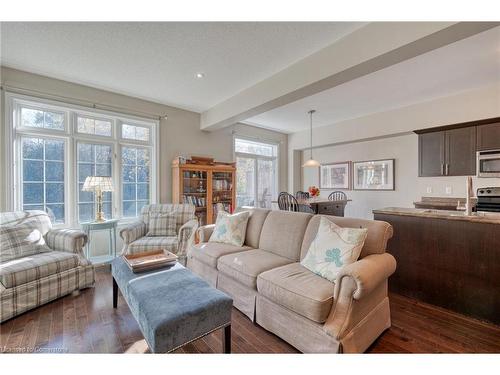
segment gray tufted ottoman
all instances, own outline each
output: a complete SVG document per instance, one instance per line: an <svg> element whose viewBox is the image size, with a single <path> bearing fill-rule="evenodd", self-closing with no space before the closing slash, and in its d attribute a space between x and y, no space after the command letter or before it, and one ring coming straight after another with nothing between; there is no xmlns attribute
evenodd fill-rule
<svg viewBox="0 0 500 375"><path fill-rule="evenodd" d="M174 266L146 272L134 274L127 265L121 256L112 261L113 291L113 307L116 308L119 288L139 326L150 349L153 353L164 353L172 351L217 329L224 328L223 353L230 353L232 299L222 292L210 286L206 282L178 263Z"/></svg>

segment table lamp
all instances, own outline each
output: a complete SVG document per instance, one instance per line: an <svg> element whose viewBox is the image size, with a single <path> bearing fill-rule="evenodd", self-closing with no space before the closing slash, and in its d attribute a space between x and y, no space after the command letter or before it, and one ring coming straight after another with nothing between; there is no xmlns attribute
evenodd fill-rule
<svg viewBox="0 0 500 375"><path fill-rule="evenodd" d="M85 180L82 191L95 192L97 199L97 208L95 222L105 222L104 214L102 210L102 204L103 192L113 192L114 190L112 181L112 177L100 176L88 176Z"/></svg>

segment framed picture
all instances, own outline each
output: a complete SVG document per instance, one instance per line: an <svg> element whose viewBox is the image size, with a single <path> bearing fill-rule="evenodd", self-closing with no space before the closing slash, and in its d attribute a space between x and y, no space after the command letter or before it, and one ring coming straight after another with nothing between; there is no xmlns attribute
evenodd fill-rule
<svg viewBox="0 0 500 375"><path fill-rule="evenodd" d="M385 160L361 161L353 162L353 184L354 190L395 190L395 159L383 159Z"/></svg>
<svg viewBox="0 0 500 375"><path fill-rule="evenodd" d="M325 164L320 166L320 189L342 189L349 190L351 187L351 162L347 161L348 162L340 162Z"/></svg>

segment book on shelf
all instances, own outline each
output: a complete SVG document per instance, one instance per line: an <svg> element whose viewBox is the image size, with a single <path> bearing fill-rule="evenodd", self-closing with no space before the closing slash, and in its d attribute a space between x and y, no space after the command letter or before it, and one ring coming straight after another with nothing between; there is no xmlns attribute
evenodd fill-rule
<svg viewBox="0 0 500 375"><path fill-rule="evenodd" d="M205 207L206 205L206 199L207 198L194 195L185 194L184 196L183 194L183 202L188 204L192 204L196 207Z"/></svg>

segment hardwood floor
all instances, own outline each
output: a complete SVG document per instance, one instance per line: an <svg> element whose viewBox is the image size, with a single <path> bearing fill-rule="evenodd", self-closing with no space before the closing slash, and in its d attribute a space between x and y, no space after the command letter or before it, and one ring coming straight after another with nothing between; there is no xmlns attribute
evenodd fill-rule
<svg viewBox="0 0 500 375"><path fill-rule="evenodd" d="M117 310L112 308L112 288L110 272L105 268L98 268L97 273L97 280L95 288L85 290L76 296L67 296L8 321L0 325L0 352L10 352L25 348L28 352L35 351L43 352L98 353L143 352L146 347L140 331L124 300L120 296ZM426 353L487 352L500 353L500 327L462 316L452 312L400 296L392 294L390 298L392 319L392 327L379 337L369 349L369 353ZM237 310L233 308L232 325L232 349L234 353L297 353L297 350L279 338L253 323ZM187 345L180 349L175 353L222 353L222 332L218 331Z"/></svg>

